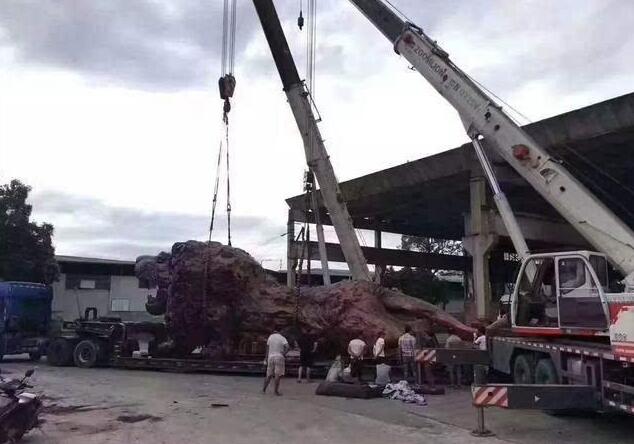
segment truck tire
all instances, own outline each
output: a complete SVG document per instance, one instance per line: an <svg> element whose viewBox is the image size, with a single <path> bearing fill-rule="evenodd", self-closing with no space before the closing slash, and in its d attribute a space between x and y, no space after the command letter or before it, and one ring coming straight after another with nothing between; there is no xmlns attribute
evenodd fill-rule
<svg viewBox="0 0 634 444"><path fill-rule="evenodd" d="M535 368L535 384L559 384L559 378L554 364L550 358L539 359Z"/></svg>
<svg viewBox="0 0 634 444"><path fill-rule="evenodd" d="M30 360L35 362L39 362L41 358L42 354L39 352L30 352L29 355Z"/></svg>
<svg viewBox="0 0 634 444"><path fill-rule="evenodd" d="M513 369L513 379L515 384L535 384L535 379L534 375L535 373L535 369L532 357L526 354L521 354L516 357L514 362Z"/></svg>
<svg viewBox="0 0 634 444"><path fill-rule="evenodd" d="M73 358L73 346L72 342L64 338L54 338L49 344L46 354L48 363L53 366L67 366L72 364Z"/></svg>
<svg viewBox="0 0 634 444"><path fill-rule="evenodd" d="M73 355L75 366L82 368L91 368L98 364L100 356L102 355L100 344L96 341L89 339L80 341L76 346Z"/></svg>

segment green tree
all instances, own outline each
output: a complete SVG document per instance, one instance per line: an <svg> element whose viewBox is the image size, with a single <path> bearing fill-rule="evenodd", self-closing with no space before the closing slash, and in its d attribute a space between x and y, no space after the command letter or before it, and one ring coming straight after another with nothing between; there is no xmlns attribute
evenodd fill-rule
<svg viewBox="0 0 634 444"><path fill-rule="evenodd" d="M54 248L52 244L53 226L47 223L38 224L30 221L32 206L26 203L31 188L18 180L13 179L9 184L0 186L0 279L7 280L35 282L48 284L56 280L59 274L59 268L54 256Z"/></svg>
<svg viewBox="0 0 634 444"><path fill-rule="evenodd" d="M448 302L447 293L443 287L442 282L429 270L420 268L404 267L398 270L388 267L383 277L383 285L387 287L397 288L404 293L410 296L415 297L436 305L440 304L444 308Z"/></svg>
<svg viewBox="0 0 634 444"><path fill-rule="evenodd" d="M431 303L445 307L449 300L447 290L438 277L440 270L406 267L397 270L387 268L383 281L385 286L397 288L410 296L419 298ZM462 244L460 241L402 235L400 249L428 253L459 255L463 254Z"/></svg>
<svg viewBox="0 0 634 444"><path fill-rule="evenodd" d="M454 255L463 255L463 247L461 241L414 236L403 235L401 238L401 243L400 248L404 250L413 251L417 251L426 253L430 253Z"/></svg>

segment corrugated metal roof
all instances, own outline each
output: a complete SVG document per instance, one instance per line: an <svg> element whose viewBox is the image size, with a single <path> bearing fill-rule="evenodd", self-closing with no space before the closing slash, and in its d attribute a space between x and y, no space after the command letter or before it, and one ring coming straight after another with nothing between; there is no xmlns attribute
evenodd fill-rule
<svg viewBox="0 0 634 444"><path fill-rule="evenodd" d="M136 261L129 261L113 259L101 258L94 258L74 256L60 255L56 255L55 258L60 263L79 263L100 264L123 265L134 265Z"/></svg>

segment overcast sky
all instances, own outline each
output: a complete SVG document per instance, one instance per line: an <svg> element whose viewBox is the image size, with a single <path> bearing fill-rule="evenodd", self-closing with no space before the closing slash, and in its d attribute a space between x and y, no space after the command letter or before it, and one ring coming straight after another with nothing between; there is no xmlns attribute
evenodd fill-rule
<svg viewBox="0 0 634 444"><path fill-rule="evenodd" d="M0 182L18 178L33 186L34 218L55 224L56 253L129 259L168 248L177 240L206 239L220 130L221 103L216 90L220 68L221 0L1 0L0 5ZM615 0L392 0L406 14L444 47L458 65L535 121L632 91L634 2ZM316 99L323 121L320 126L339 179L345 180L457 146L466 140L457 115L418 74L393 52L390 44L347 0L319 0ZM250 0L239 0L236 65L237 87L231 115L233 242L273 268L285 257L286 198L301 192L304 163L302 144ZM301 73L304 69L306 31L297 30L298 1L278 0L276 4ZM226 241L222 197L216 239Z"/></svg>

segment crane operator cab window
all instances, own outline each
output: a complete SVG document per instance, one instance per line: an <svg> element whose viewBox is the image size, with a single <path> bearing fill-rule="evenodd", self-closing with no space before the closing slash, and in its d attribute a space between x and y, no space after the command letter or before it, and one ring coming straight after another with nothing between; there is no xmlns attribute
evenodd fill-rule
<svg viewBox="0 0 634 444"><path fill-rule="evenodd" d="M588 267L588 263L580 257L557 257L559 311L560 327L568 328L607 329L607 321L602 302L599 288L607 285L607 265L604 258L592 255L589 261L599 279L605 280L606 282L596 282Z"/></svg>
<svg viewBox="0 0 634 444"><path fill-rule="evenodd" d="M558 328L557 290L556 283L555 262L553 258L546 258L530 258L524 267L518 289L518 298L515 325L527 327Z"/></svg>

